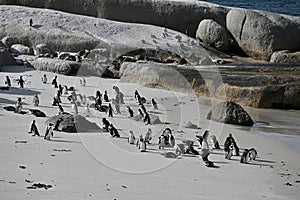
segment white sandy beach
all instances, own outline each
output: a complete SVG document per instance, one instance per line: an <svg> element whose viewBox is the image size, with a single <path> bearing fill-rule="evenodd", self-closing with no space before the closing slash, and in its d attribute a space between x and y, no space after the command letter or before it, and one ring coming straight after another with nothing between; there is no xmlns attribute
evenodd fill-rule
<svg viewBox="0 0 300 200"><path fill-rule="evenodd" d="M4 67L0 73L1 85L4 85L4 78L7 74L14 80L23 75L25 82L25 89L19 89L15 81L11 82L14 88L8 91L0 91L0 117L1 121L0 142L0 199L135 199L256 199L300 199L300 153L289 143L285 142L277 137L267 135L273 128L263 127L243 128L238 126L226 125L206 120L206 116L210 108L210 100L201 98L191 95L156 89L147 88L133 83L122 83L117 80L94 77L87 77L87 87L80 86L79 81L80 77L58 75L58 83L64 85L75 86L78 93L93 97L98 89L102 92L106 89L111 99L113 92L112 86L117 85L125 95L125 105L121 106L122 115L115 114L115 118L108 118L119 130L122 138L113 138L107 133L95 132L72 134L55 131L51 141L47 141L40 137L32 137L28 132L31 121L35 119L40 133L44 135L47 118L37 118L30 114L21 115L3 110L3 106L14 105L17 97L23 97L25 111L33 107L32 98L34 94L39 93L40 101L39 109L46 113L48 117L57 114L57 108L50 105L56 91L50 83L55 74L47 72L41 72L22 67ZM183 155L176 159L166 158L161 155L164 151L175 151L171 149L159 150L157 145L158 137L166 127L172 128L177 142L186 139L195 140L195 134L202 134L207 129L218 138L222 148L228 133L232 133L237 143L241 149L255 147L258 151L258 159L248 164L241 164L239 156L234 156L232 160L226 160L224 150L212 150L209 159L215 163L216 168L207 168L199 156ZM287 133L289 128L295 133L299 133L299 112L294 111L264 110L245 108L255 121L269 122L271 127L281 127L282 133ZM155 96L157 100L159 109L157 114L165 124L146 126L142 123L129 120L126 105L131 105L136 115L138 108L134 99L134 93L136 89L148 100ZM155 135L152 144L148 146L147 152L141 154L135 145L128 145L126 138L131 129L135 135L145 134L150 127ZM86 118L102 127L102 117L106 117L105 113L92 110L93 116ZM43 183L53 185L48 190L42 189L26 189L34 183ZM184 124L189 121L198 125L202 129L190 129L184 128ZM71 105L63 95L63 106L67 112L71 112ZM48 84L42 84L41 78L44 73L48 75ZM84 115L84 107L79 107L79 113ZM147 104L147 110L153 110L151 104ZM299 140L298 135L292 136ZM260 130L263 134L258 134Z"/></svg>

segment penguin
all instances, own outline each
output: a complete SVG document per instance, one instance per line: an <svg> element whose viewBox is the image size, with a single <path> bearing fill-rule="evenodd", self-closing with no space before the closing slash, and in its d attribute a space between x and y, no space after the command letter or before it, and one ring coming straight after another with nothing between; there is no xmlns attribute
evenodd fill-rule
<svg viewBox="0 0 300 200"><path fill-rule="evenodd" d="M152 132L151 128L148 128L148 130L145 136L145 142L149 144L151 144L152 136Z"/></svg>
<svg viewBox="0 0 300 200"><path fill-rule="evenodd" d="M133 110L128 106L127 106L129 114L129 116L131 119L134 115Z"/></svg>
<svg viewBox="0 0 300 200"><path fill-rule="evenodd" d="M257 155L257 150L254 148L250 148L249 151L248 155L249 153L249 160L255 160L256 159L258 154Z"/></svg>
<svg viewBox="0 0 300 200"><path fill-rule="evenodd" d="M22 77L21 75L18 81L18 85L20 85L20 88L24 88L24 84L25 82Z"/></svg>
<svg viewBox="0 0 300 200"><path fill-rule="evenodd" d="M81 86L85 87L86 83L86 79L85 78L81 78L80 81Z"/></svg>
<svg viewBox="0 0 300 200"><path fill-rule="evenodd" d="M240 162L243 163L247 164L249 160L249 150L247 149L245 149L242 155Z"/></svg>
<svg viewBox="0 0 300 200"><path fill-rule="evenodd" d="M110 124L110 133L112 137L116 137L119 138L120 136L117 130L113 125L114 124Z"/></svg>
<svg viewBox="0 0 300 200"><path fill-rule="evenodd" d="M233 151L234 147L233 145L230 145L226 155L225 154L225 159L226 159L230 160L233 155Z"/></svg>
<svg viewBox="0 0 300 200"><path fill-rule="evenodd" d="M45 73L42 78L42 80L43 84L47 84L47 77Z"/></svg>
<svg viewBox="0 0 300 200"><path fill-rule="evenodd" d="M147 146L145 140L144 140L142 135L140 135L138 143L138 150L139 148L141 152L146 152Z"/></svg>
<svg viewBox="0 0 300 200"><path fill-rule="evenodd" d="M57 76L56 75L52 81L52 85L55 87L53 88L58 88L57 80Z"/></svg>
<svg viewBox="0 0 300 200"><path fill-rule="evenodd" d="M69 91L67 86L64 86L64 92L62 93L67 94L68 94L68 90Z"/></svg>
<svg viewBox="0 0 300 200"><path fill-rule="evenodd" d="M113 117L113 110L111 104L109 103L108 109L107 114L108 112L108 117Z"/></svg>
<svg viewBox="0 0 300 200"><path fill-rule="evenodd" d="M128 138L128 143L130 144L134 144L135 142L135 137L132 130L131 132L130 130L130 134Z"/></svg>
<svg viewBox="0 0 300 200"><path fill-rule="evenodd" d="M39 103L39 101L38 94L36 94L33 98L33 103L35 107L38 107Z"/></svg>
<svg viewBox="0 0 300 200"><path fill-rule="evenodd" d="M22 113L22 99L19 97L17 100L15 107L15 113L19 113L18 114Z"/></svg>
<svg viewBox="0 0 300 200"><path fill-rule="evenodd" d="M153 97L151 101L152 101L152 103L154 110L158 110L158 107L156 101L154 99Z"/></svg>
<svg viewBox="0 0 300 200"><path fill-rule="evenodd" d="M7 87L11 87L11 81L9 77L10 76L6 76L5 85L6 83Z"/></svg>
<svg viewBox="0 0 300 200"><path fill-rule="evenodd" d="M144 118L144 114L140 108L139 107L138 111L141 117Z"/></svg>
<svg viewBox="0 0 300 200"><path fill-rule="evenodd" d="M104 101L107 102L109 102L109 98L108 97L106 89L104 92L104 96L102 97L104 97Z"/></svg>
<svg viewBox="0 0 300 200"><path fill-rule="evenodd" d="M215 135L211 135L211 141L213 145L213 148L217 149L221 149L219 145L219 142L217 140Z"/></svg>
<svg viewBox="0 0 300 200"><path fill-rule="evenodd" d="M158 143L159 149L164 149L165 146L166 148L166 137L162 134L159 138L159 142Z"/></svg>
<svg viewBox="0 0 300 200"><path fill-rule="evenodd" d="M35 133L31 136L37 136L35 135L40 136L39 132L35 123L35 120L33 120L31 126L30 125L30 129L29 133Z"/></svg>
<svg viewBox="0 0 300 200"><path fill-rule="evenodd" d="M110 123L106 118L102 118L102 122L104 126L103 125L103 129L107 132L109 132L109 127Z"/></svg>
<svg viewBox="0 0 300 200"><path fill-rule="evenodd" d="M150 119L150 117L148 113L146 111L144 118L144 122L146 122L146 126L147 125L151 124Z"/></svg>
<svg viewBox="0 0 300 200"><path fill-rule="evenodd" d="M46 140L50 140L50 137L53 136L53 124L51 123L49 123L46 129L46 132L44 138Z"/></svg>
<svg viewBox="0 0 300 200"><path fill-rule="evenodd" d="M59 115L64 113L64 110L62 106L60 105L58 105L58 113Z"/></svg>

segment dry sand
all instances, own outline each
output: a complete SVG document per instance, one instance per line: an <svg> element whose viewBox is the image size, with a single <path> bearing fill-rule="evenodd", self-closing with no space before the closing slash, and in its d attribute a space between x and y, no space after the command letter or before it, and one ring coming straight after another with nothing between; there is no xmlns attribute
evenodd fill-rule
<svg viewBox="0 0 300 200"><path fill-rule="evenodd" d="M42 85L41 78L43 74L47 74L49 83L56 74L37 71L21 67L4 67L0 73L1 86L7 74L14 80L23 74L26 83L24 89L18 89L15 80L12 84L14 88L8 91L0 91L0 117L1 121L0 142L0 199L156 199L283 199L300 199L300 173L299 152L290 145L277 137L271 137L266 135L276 125L281 124L282 130L288 130L290 123L292 129L299 130L299 112L293 111L260 110L247 108L254 120L270 122L270 126L264 127L244 128L235 126L216 123L206 120L206 116L210 108L211 99L197 98L195 96L163 90L146 88L137 84L121 83L116 80L106 79L95 77L87 77L87 87L80 86L79 81L80 77L69 77L58 75L58 83L77 87L79 93L89 96L95 95L97 89L102 92L106 89L111 99L113 92L112 86L117 85L125 95L125 101L126 105L131 105L136 115L137 107L133 96L135 88L148 99L156 96L159 109L157 114L163 122L168 124L150 125L146 126L142 123L130 120L125 105L121 108L122 114L109 119L119 130L121 138L111 138L108 133L95 132L70 134L55 131L52 141L46 141L41 137L32 137L28 132L31 121L35 118L39 131L43 135L45 131L47 118L37 118L30 114L20 115L6 111L1 107L9 105L14 105L17 97L23 97L25 111L33 107L32 98L35 93L39 93L40 101L39 109L45 112L49 117L57 114L57 108L51 106L52 99L56 91L51 84ZM181 156L176 159L165 158L160 154L166 151L175 151L171 149L159 150L157 144L158 137L166 127L172 128L177 141L188 139L194 140L196 134L203 134L204 130L209 129L218 139L221 145L230 131L241 149L255 147L258 151L258 159L248 164L240 164L240 157L234 156L232 160L225 160L224 150L213 150L209 158L216 164L217 168L207 168L198 156ZM134 145L128 145L126 138L131 129L135 135L145 134L148 128L152 129L154 136L153 142L145 153L141 153ZM87 118L102 127L101 119L105 114L92 110L93 116ZM53 186L48 189L27 189L34 183L44 183ZM198 125L202 129L190 129L184 128L184 124L189 121ZM71 106L63 95L63 106L67 112L71 112ZM79 113L84 114L84 107L79 107ZM147 104L147 109L152 111L152 106ZM288 120L294 115L293 121ZM265 134L258 134L259 130ZM293 136L298 140L300 136Z"/></svg>

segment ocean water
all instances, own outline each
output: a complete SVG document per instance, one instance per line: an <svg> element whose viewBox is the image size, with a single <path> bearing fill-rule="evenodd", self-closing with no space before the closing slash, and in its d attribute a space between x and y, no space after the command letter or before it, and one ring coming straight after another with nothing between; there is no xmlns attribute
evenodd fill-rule
<svg viewBox="0 0 300 200"><path fill-rule="evenodd" d="M262 10L277 13L291 15L296 16L300 16L300 0L206 0L206 2L209 2L221 5L233 7L237 7L251 9Z"/></svg>

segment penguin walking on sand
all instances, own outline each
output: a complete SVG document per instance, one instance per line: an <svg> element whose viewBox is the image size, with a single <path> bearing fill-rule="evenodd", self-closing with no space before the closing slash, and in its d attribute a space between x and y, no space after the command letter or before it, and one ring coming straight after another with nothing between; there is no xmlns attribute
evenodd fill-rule
<svg viewBox="0 0 300 200"><path fill-rule="evenodd" d="M229 148L226 155L225 154L225 159L226 159L230 160L233 155L233 153L234 149L233 151L234 147L232 144L229 146Z"/></svg>
<svg viewBox="0 0 300 200"><path fill-rule="evenodd" d="M53 136L53 124L51 123L49 123L46 129L45 135L44 138L46 140L50 140L50 137Z"/></svg>
<svg viewBox="0 0 300 200"><path fill-rule="evenodd" d="M140 135L138 141L137 140L137 144L138 150L139 148L141 152L146 152L147 146L145 141L142 135Z"/></svg>
<svg viewBox="0 0 300 200"><path fill-rule="evenodd" d="M38 107L39 103L39 98L37 93L33 98L33 103L35 107Z"/></svg>
<svg viewBox="0 0 300 200"><path fill-rule="evenodd" d="M39 132L35 123L35 120L33 120L31 124L29 133L35 133L31 136L40 136Z"/></svg>
<svg viewBox="0 0 300 200"><path fill-rule="evenodd" d="M130 135L129 133L128 142L130 144L134 144L135 142L135 137L133 131L129 131Z"/></svg>
<svg viewBox="0 0 300 200"><path fill-rule="evenodd" d="M20 88L24 88L24 85L25 81L24 81L22 76L21 75L18 81L18 85L20 85Z"/></svg>
<svg viewBox="0 0 300 200"><path fill-rule="evenodd" d="M42 82L43 84L47 84L47 77L45 73L42 78Z"/></svg>

